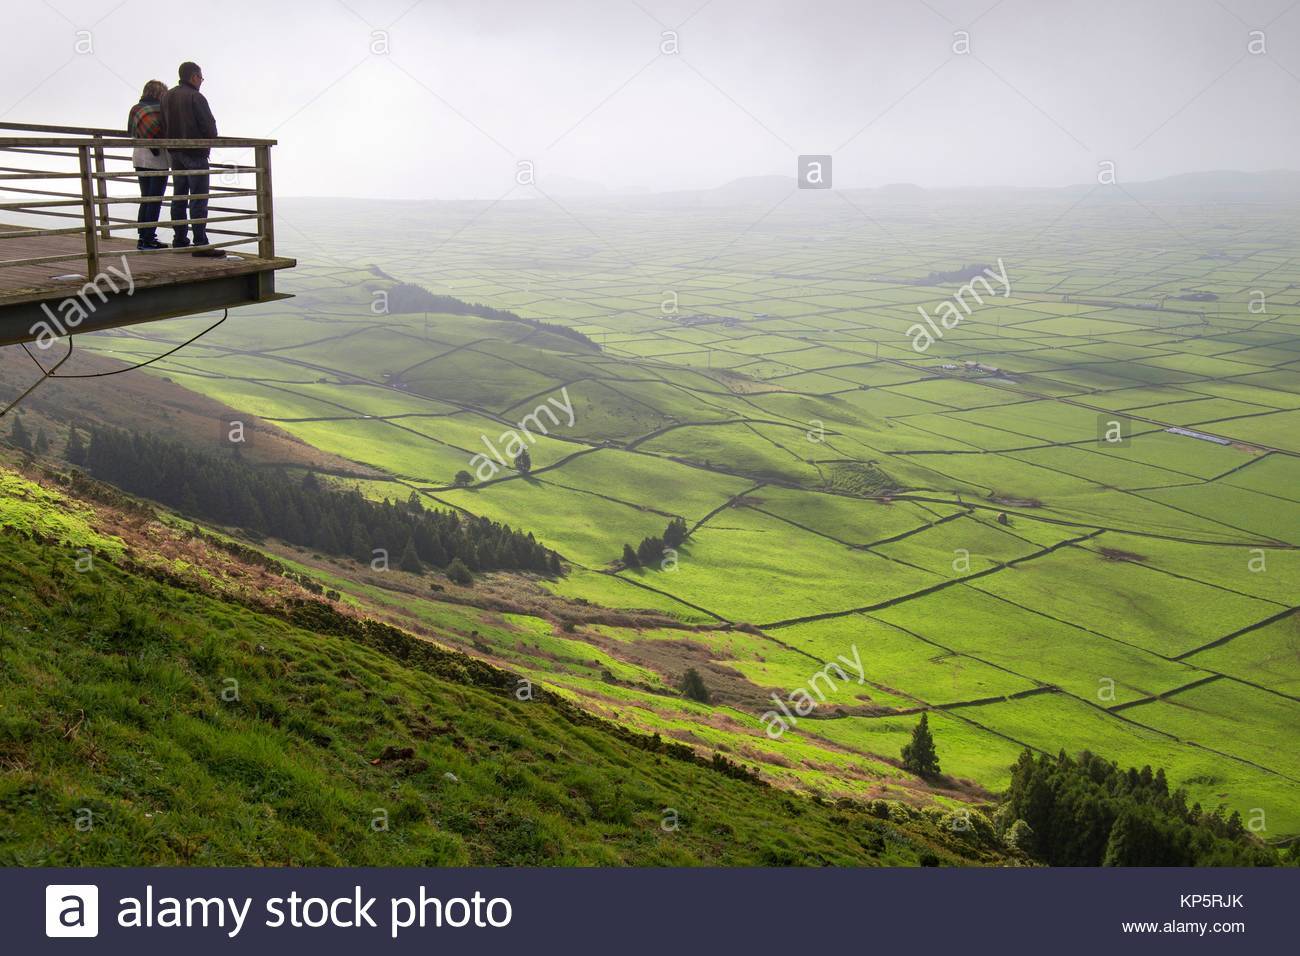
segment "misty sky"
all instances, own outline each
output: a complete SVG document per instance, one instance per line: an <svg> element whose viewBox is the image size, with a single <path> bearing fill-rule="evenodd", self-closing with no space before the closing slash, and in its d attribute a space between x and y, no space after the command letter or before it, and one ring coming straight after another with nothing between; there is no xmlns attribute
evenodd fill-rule
<svg viewBox="0 0 1300 956"><path fill-rule="evenodd" d="M121 127L145 79L173 82L181 59L198 60L222 134L277 138L275 181L278 194L432 199L511 198L519 161L533 162L539 187L568 188L575 179L618 190L704 188L751 175L794 175L796 153L830 153L839 188L911 181L924 186L1051 185L1094 181L1100 161L1113 161L1123 181L1208 169L1258 170L1300 166L1300 5L1290 0L598 0L228 0L191 6L182 15L143 0L36 0L5 4L5 54L0 65L0 120ZM953 54L958 29L970 32L969 55ZM678 53L662 53L663 33L676 29ZM1253 29L1264 33L1262 55L1249 52Z"/></svg>

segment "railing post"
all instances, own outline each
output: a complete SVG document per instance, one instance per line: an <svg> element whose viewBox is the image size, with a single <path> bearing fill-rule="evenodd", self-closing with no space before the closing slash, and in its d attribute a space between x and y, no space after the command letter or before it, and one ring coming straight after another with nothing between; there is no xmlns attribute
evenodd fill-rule
<svg viewBox="0 0 1300 956"><path fill-rule="evenodd" d="M98 247L95 225L96 219L95 213L94 188L91 173L90 147L86 145L77 146L80 172L81 193L87 265L87 278L93 279L99 272Z"/></svg>
<svg viewBox="0 0 1300 956"><path fill-rule="evenodd" d="M100 236L104 239L110 239L110 230L109 207L106 202L100 202L98 208L100 227ZM95 135L94 160L95 171L101 174L105 172L105 156L102 136ZM108 199L107 180L102 175L95 179L96 193L99 199L104 200Z"/></svg>
<svg viewBox="0 0 1300 956"><path fill-rule="evenodd" d="M259 171L256 174L257 211L259 216L258 223L258 231L260 236L258 253L260 258L273 258L275 254L274 235L274 224L270 146L255 146L255 164Z"/></svg>

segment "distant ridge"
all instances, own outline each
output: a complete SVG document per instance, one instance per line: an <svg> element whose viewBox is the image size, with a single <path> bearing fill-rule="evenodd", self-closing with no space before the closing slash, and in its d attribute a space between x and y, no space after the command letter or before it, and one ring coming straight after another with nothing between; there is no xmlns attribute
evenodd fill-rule
<svg viewBox="0 0 1300 956"><path fill-rule="evenodd" d="M1300 199L1300 171L1283 169L1258 172L1222 170L1184 173L1160 179L1122 184L1133 197L1163 200L1179 200L1203 202L1238 202ZM1082 196L1092 189L1091 185L1066 187L1066 192Z"/></svg>
<svg viewBox="0 0 1300 956"><path fill-rule="evenodd" d="M1254 172L1227 170L1196 171L1149 180L1126 181L1120 169L1118 183L1123 189L1111 189L1093 181L1062 186L1016 186L928 187L913 183L892 183L876 187L833 186L831 190L799 190L804 200L828 199L834 191L887 202L919 202L951 200L1077 201L1082 198L1131 202L1133 198L1161 201L1228 202L1300 201L1300 170L1280 169ZM712 187L655 192L644 188L606 189L599 184L556 178L561 184L554 194L574 201L666 205L701 205L746 202L778 202L796 192L796 177L772 174L740 177ZM385 203L427 203L481 205L492 201L483 199L419 200L360 199L348 197L285 197L290 202Z"/></svg>
<svg viewBox="0 0 1300 956"><path fill-rule="evenodd" d="M400 282L386 290L388 313L396 314L436 313L458 315L472 315L480 318L524 324L540 331L565 338L591 350L601 351L600 345L580 331L571 327L520 316L514 312L498 309L479 303L467 302L448 295L435 294L417 284ZM374 265L370 270L381 272Z"/></svg>
<svg viewBox="0 0 1300 956"><path fill-rule="evenodd" d="M865 188L838 187L838 191L880 202L921 202L951 200L1077 201L1087 196L1090 201L1132 202L1134 198L1153 201L1232 202L1300 201L1300 171L1283 169L1258 172L1222 170L1185 173L1153 180L1125 182L1120 174L1119 188L1110 188L1093 182L1056 187L1029 187L999 186L952 188L929 188L913 183L897 183ZM767 175L736 178L713 188L617 197L625 201L669 203L682 202L703 204L746 202L779 202L797 189L794 176ZM825 199L832 190L802 190L799 198L810 200Z"/></svg>

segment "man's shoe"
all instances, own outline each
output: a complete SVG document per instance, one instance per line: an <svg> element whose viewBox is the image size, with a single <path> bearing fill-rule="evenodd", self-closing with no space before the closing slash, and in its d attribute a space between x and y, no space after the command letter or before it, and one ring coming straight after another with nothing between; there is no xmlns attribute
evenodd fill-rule
<svg viewBox="0 0 1300 956"><path fill-rule="evenodd" d="M224 250L220 249L206 249L197 251L191 253L191 257L212 258L225 258L226 254Z"/></svg>
<svg viewBox="0 0 1300 956"><path fill-rule="evenodd" d="M173 242L171 247L175 249L188 248L191 244L188 239L178 239Z"/></svg>
<svg viewBox="0 0 1300 956"><path fill-rule="evenodd" d="M155 239L138 240L137 249L142 251L168 248L166 244Z"/></svg>

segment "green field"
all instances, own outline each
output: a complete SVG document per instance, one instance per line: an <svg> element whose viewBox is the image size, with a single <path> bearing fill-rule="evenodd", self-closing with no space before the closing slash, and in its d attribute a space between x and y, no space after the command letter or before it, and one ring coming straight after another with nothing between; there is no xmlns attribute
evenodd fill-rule
<svg viewBox="0 0 1300 956"><path fill-rule="evenodd" d="M249 311L150 372L259 415L300 439L401 481L360 486L369 494L407 494L528 529L566 559L569 575L541 585L557 598L615 612L656 611L681 625L670 633L584 627L519 643L514 628L482 629L479 643L596 712L627 724L752 757L777 781L823 793L882 793L905 783L891 768L915 709L934 708L938 748L955 775L989 791L1004 786L1017 749L1094 751L1123 762L1158 765L1206 806L1269 807L1266 839L1300 835L1300 771L1291 755L1300 675L1295 612L1300 591L1300 261L1293 209L1253 206L1223 213L1192 205L1160 205L1178 240L1134 206L1101 203L943 206L940 199L882 205L876 212L897 242L887 241L849 205L797 198L767 216L754 203L627 211L612 204L584 204L580 221L531 202L429 214L415 203L386 206L382 227L327 201L287 201L284 213L320 241L283 283L298 298ZM978 308L924 353L913 350L907 328L959 284L921 284L921 277L1001 256L1015 288ZM780 743L763 739L757 723L770 693L785 694L853 645L866 663L866 683L830 695L816 717ZM371 293L391 285L370 269L586 334L594 348L526 323L437 314L374 316ZM563 389L575 411L533 438L531 475L506 466L468 488L450 487L478 453ZM200 319L91 338L89 347L143 359L200 328ZM673 517L685 518L691 534L664 566L622 568L623 546L659 534ZM699 664L726 693L712 710L664 697L684 669ZM401 235L453 237L431 258ZM1209 302L1178 299L1191 287L1216 294ZM1268 297L1266 315L1249 310L1256 289ZM1104 440L1111 421L1121 422L1122 441Z"/></svg>

